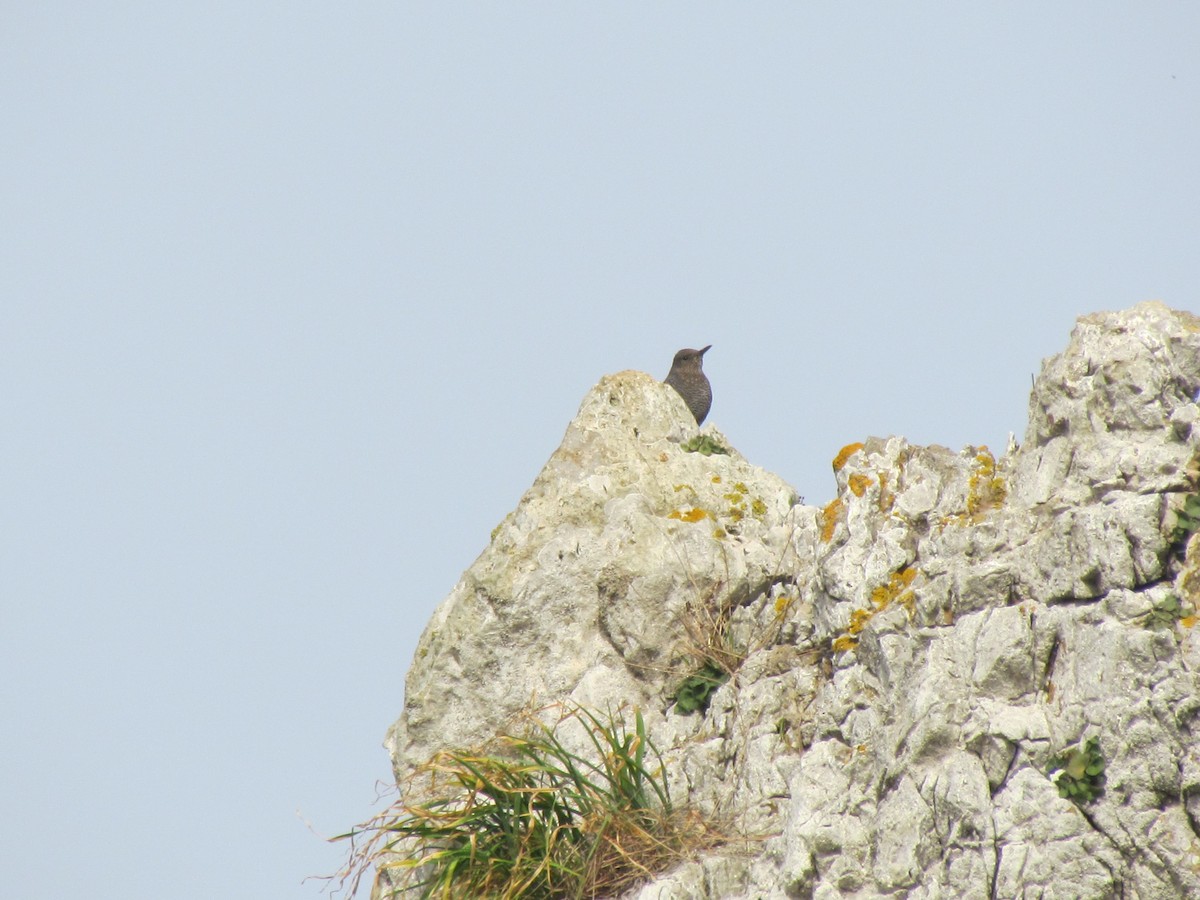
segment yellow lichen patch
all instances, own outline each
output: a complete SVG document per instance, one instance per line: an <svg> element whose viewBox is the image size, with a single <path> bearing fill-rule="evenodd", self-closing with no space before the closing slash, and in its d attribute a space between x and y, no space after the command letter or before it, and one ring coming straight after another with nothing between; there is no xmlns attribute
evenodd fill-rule
<svg viewBox="0 0 1200 900"><path fill-rule="evenodd" d="M917 569L913 567L906 567L891 574L887 584L877 587L871 592L870 601L877 611L881 611L889 606L893 601L899 601L911 611L914 598L909 588L918 573Z"/></svg>
<svg viewBox="0 0 1200 900"><path fill-rule="evenodd" d="M1001 506L1007 497L1007 486L1002 477L997 476L995 459L986 446L980 446L975 457L975 469L968 481L967 514L974 519L991 509Z"/></svg>
<svg viewBox="0 0 1200 900"><path fill-rule="evenodd" d="M858 642L855 638L848 635L844 635L834 639L831 643L831 649L835 652L844 652L852 650L856 647Z"/></svg>
<svg viewBox="0 0 1200 900"><path fill-rule="evenodd" d="M875 482L868 476L860 474L853 474L849 476L848 485L852 493L861 498L864 494L867 488Z"/></svg>
<svg viewBox="0 0 1200 900"><path fill-rule="evenodd" d="M835 650L838 641L851 641L853 646L857 644L856 635L860 634L870 620L878 613L889 607L895 601L904 606L911 615L915 610L915 593L909 588L919 571L913 567L906 567L891 574L887 584L874 588L869 597L872 607L868 609L858 609L851 611L846 633L835 641Z"/></svg>
<svg viewBox="0 0 1200 900"><path fill-rule="evenodd" d="M716 528L718 529L714 529L713 534L714 539L720 540L724 540L726 538L727 534L725 530L720 528Z"/></svg>
<svg viewBox="0 0 1200 900"><path fill-rule="evenodd" d="M866 624L874 614L873 611L861 609L851 611L849 626L848 624L847 632L852 635L857 635L862 631Z"/></svg>
<svg viewBox="0 0 1200 900"><path fill-rule="evenodd" d="M776 600L774 606L776 614L781 616L787 612L795 601L796 597L785 595L780 595Z"/></svg>
<svg viewBox="0 0 1200 900"><path fill-rule="evenodd" d="M726 513L735 525L740 522L744 517L746 512L745 497L745 492L740 489L746 487L740 483L735 486L735 490L725 494L722 497L731 503Z"/></svg>
<svg viewBox="0 0 1200 900"><path fill-rule="evenodd" d="M864 447L864 443L858 442L847 445L841 449L832 462L833 469L835 473L839 472L844 466L848 459Z"/></svg>
<svg viewBox="0 0 1200 900"><path fill-rule="evenodd" d="M1007 497L1008 487L1003 477L997 473L995 458L985 445L976 449L974 460L974 468L968 479L968 493L964 512L944 518L941 524L973 525L981 522L986 513L1003 505Z"/></svg>
<svg viewBox="0 0 1200 900"><path fill-rule="evenodd" d="M766 514L767 510L766 504L761 499L755 498L751 503L751 512L757 517L761 518Z"/></svg>
<svg viewBox="0 0 1200 900"><path fill-rule="evenodd" d="M688 511L677 510L668 514L668 518L675 519L690 523L694 523L706 518L710 517L710 513L701 508L695 507Z"/></svg>
<svg viewBox="0 0 1200 900"><path fill-rule="evenodd" d="M712 483L717 484L721 483L722 479L720 475L713 475L711 479Z"/></svg>
<svg viewBox="0 0 1200 900"><path fill-rule="evenodd" d="M741 482L734 483L734 490L735 490L743 494L749 493L749 489L745 484Z"/></svg>
<svg viewBox="0 0 1200 900"><path fill-rule="evenodd" d="M821 541L828 542L832 539L834 531L843 509L843 502L836 498L825 506L821 513Z"/></svg>
<svg viewBox="0 0 1200 900"><path fill-rule="evenodd" d="M888 472L879 472L878 477L880 488L878 506L880 512L887 512L893 507L895 496L889 489Z"/></svg>

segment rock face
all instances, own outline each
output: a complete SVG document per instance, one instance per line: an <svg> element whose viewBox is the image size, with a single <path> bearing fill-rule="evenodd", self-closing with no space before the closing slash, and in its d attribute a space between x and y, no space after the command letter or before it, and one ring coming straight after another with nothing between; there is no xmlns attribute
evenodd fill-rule
<svg viewBox="0 0 1200 900"><path fill-rule="evenodd" d="M789 485L738 456L684 452L695 422L675 391L638 372L609 375L586 397L560 448L429 623L408 676L404 712L387 737L399 778L443 747L476 745L500 731L521 711L563 698L597 709L636 704L669 761L676 799L728 817L758 838L751 851L715 852L689 862L638 889L636 898L1200 898L1200 642L1190 614L1200 603L1200 542L1177 514L1200 478L1200 319L1148 302L1125 312L1081 317L1066 351L1046 362L1033 390L1026 439L997 458L986 448L917 447L895 437L848 446L834 461L839 497L822 510L801 505ZM696 623L720 623L745 659L702 715L678 715L668 696L696 666ZM1052 772L1094 738L1107 770L1092 799L1060 797L1062 779L1091 779L1078 768Z"/></svg>

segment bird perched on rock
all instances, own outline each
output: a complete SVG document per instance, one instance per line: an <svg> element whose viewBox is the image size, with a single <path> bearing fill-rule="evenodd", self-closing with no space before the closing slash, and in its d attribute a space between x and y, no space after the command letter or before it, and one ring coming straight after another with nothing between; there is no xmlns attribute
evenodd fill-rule
<svg viewBox="0 0 1200 900"><path fill-rule="evenodd" d="M681 349L675 354L671 369L664 382L674 388L682 397L695 418L698 425L702 424L710 409L712 400L712 393L709 381L702 370L702 357L713 345L709 345L699 350L691 349Z"/></svg>

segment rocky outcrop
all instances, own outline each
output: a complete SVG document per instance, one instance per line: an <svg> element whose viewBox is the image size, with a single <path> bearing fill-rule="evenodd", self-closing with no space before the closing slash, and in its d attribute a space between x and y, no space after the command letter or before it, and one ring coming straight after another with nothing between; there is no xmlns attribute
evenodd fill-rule
<svg viewBox="0 0 1200 900"><path fill-rule="evenodd" d="M1082 317L1065 352L1046 362L1032 392L1026 439L997 457L987 448L918 447L896 437L850 445L834 460L839 496L822 510L802 505L790 486L737 454L685 452L695 423L675 391L636 371L606 377L585 399L560 448L429 623L408 676L404 712L387 739L399 777L443 747L478 745L528 709L563 698L597 709L636 704L667 757L678 797L733 821L756 843L696 858L639 889L637 898L961 897L1200 898L1200 645L1190 615L1200 603L1200 540L1178 511L1197 489L1199 449L1200 319L1148 302L1125 312ZM717 629L736 653L736 670L701 715L680 716L669 696L697 666L697 628ZM1084 746L1096 746L1105 766L1103 785L1079 763ZM1082 797L1060 797L1065 780L1091 781ZM728 443L711 425L702 432L721 446Z"/></svg>

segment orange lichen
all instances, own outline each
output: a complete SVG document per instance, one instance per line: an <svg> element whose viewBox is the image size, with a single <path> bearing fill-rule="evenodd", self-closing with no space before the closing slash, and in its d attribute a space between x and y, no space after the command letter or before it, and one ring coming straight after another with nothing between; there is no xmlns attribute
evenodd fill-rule
<svg viewBox="0 0 1200 900"><path fill-rule="evenodd" d="M861 498L864 494L867 488L874 483L873 479L868 476L856 473L849 476L848 483L849 488L856 496Z"/></svg>
<svg viewBox="0 0 1200 900"><path fill-rule="evenodd" d="M835 652L844 652L852 650L856 647L858 642L855 638L848 635L844 635L834 639L831 643L831 649Z"/></svg>
<svg viewBox="0 0 1200 900"><path fill-rule="evenodd" d="M828 542L832 539L836 525L841 515L843 507L843 503L840 499L836 498L825 506L821 513L821 541Z"/></svg>
<svg viewBox="0 0 1200 900"><path fill-rule="evenodd" d="M881 611L889 606L894 602L898 602L906 608L911 615L915 610L915 595L909 588L919 571L913 567L906 567L890 575L888 584L877 587L871 592L870 600L877 611Z"/></svg>
<svg viewBox="0 0 1200 900"><path fill-rule="evenodd" d="M975 448L974 469L968 479L968 492L964 512L943 518L941 524L974 525L982 521L986 513L1003 505L1007 498L1008 488L1004 477L997 473L996 460L986 445Z"/></svg>
<svg viewBox="0 0 1200 900"><path fill-rule="evenodd" d="M850 617L850 622L847 628L847 632L852 635L857 635L862 631L866 624L874 614L873 611L862 609L852 610Z"/></svg>
<svg viewBox="0 0 1200 900"><path fill-rule="evenodd" d="M995 458L986 446L980 446L975 456L975 469L968 481L967 514L976 521L984 512L1002 505L1007 496L1007 485L1002 477L997 476Z"/></svg>
<svg viewBox="0 0 1200 900"><path fill-rule="evenodd" d="M857 637L875 615L897 602L904 606L910 615L915 612L915 595L910 587L919 572L915 567L905 567L890 574L887 584L876 587L868 597L873 608L851 610L847 632L834 641L834 650L838 649L839 642L845 643L845 649L850 649L857 645Z"/></svg>
<svg viewBox="0 0 1200 900"><path fill-rule="evenodd" d="M832 462L834 472L837 473L843 468L848 459L864 447L863 443L859 442L847 445L841 449Z"/></svg>
<svg viewBox="0 0 1200 900"><path fill-rule="evenodd" d="M693 523L700 521L705 518L710 517L710 513L702 508L695 507L686 512L679 510L674 511L668 514L668 518L675 519L686 522Z"/></svg>

